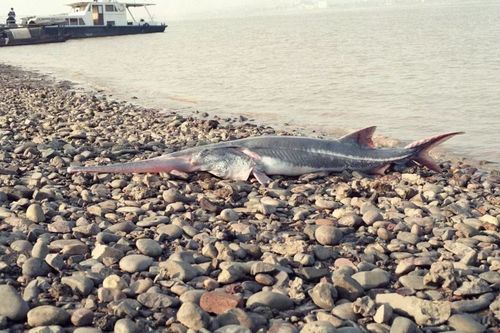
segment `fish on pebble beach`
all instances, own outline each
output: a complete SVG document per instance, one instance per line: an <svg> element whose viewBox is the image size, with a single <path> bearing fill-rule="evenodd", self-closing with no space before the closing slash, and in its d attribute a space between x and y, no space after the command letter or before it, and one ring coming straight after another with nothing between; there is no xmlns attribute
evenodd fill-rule
<svg viewBox="0 0 500 333"><path fill-rule="evenodd" d="M348 134L338 139L323 139L288 136L260 136L194 147L151 159L101 166L70 166L67 171L71 173L81 172L86 173L156 173L177 171L192 172L204 171L224 179L247 180L251 174L263 185L267 185L271 180L269 175L299 176L306 173L319 172L340 172L347 170L383 175L391 164L413 161L438 173L442 168L427 154L431 149L450 138L464 132L451 132L416 141L402 148L376 148L372 139L376 127L372 126Z"/></svg>

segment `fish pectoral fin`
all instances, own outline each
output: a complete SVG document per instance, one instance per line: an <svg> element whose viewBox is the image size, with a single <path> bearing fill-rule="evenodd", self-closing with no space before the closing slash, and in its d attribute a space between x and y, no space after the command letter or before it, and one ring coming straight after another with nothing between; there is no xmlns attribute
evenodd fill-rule
<svg viewBox="0 0 500 333"><path fill-rule="evenodd" d="M266 186L271 182L271 178L266 175L263 171L257 168L253 168L252 172L253 174L253 175L261 185Z"/></svg>
<svg viewBox="0 0 500 333"><path fill-rule="evenodd" d="M379 175L383 176L385 173L385 171L389 168L390 164L391 163L388 163L371 170L370 173L372 174Z"/></svg>
<svg viewBox="0 0 500 333"><path fill-rule="evenodd" d="M371 148L375 148L375 146L372 139L373 134L376 130L376 126L372 126L362 129L358 130L343 136L338 140L343 141L353 141L357 143L361 146Z"/></svg>

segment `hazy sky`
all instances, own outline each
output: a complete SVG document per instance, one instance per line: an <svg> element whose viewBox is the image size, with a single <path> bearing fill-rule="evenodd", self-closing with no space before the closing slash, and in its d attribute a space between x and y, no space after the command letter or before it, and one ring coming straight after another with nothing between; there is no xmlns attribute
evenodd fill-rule
<svg viewBox="0 0 500 333"><path fill-rule="evenodd" d="M207 18L230 15L233 13L239 13L243 14L247 11L252 12L274 8L285 3L293 3L301 0L292 0L142 0L134 2L151 2L156 4L151 11L155 18L165 20L171 20L195 18ZM12 5L19 17L36 14L58 14L68 12L68 8L66 4L77 1L69 0L0 0L0 17L4 17Z"/></svg>

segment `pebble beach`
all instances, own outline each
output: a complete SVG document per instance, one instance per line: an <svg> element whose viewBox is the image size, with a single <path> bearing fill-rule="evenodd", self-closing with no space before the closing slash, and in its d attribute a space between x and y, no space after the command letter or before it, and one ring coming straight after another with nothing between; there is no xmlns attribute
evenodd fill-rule
<svg viewBox="0 0 500 333"><path fill-rule="evenodd" d="M246 118L224 119L199 113L162 112L115 100L101 92L81 92L69 83L0 63L0 332L102 332L331 333L500 332L500 171L440 157L442 172L438 174L416 165L375 177L353 172L338 174L307 174L297 178L275 176L267 188L252 178L247 182L223 180L205 173L113 175L66 174L69 165L95 165L149 158L193 146L259 135L286 135L292 133L248 122Z"/></svg>

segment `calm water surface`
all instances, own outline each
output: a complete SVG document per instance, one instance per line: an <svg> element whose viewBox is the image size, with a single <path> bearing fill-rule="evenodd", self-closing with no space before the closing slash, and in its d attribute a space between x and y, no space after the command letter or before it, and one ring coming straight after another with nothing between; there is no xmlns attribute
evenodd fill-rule
<svg viewBox="0 0 500 333"><path fill-rule="evenodd" d="M287 123L293 126L332 135L342 130L378 125L381 134L408 141L448 131L466 130L466 135L454 138L445 145L447 150L462 156L500 162L500 1L482 1L469 3L403 5L366 8L337 9L282 16L171 22L165 33L142 36L130 36L70 41L62 44L42 45L0 49L0 61L48 73L93 87L105 89L116 97L126 99L136 95L140 104L168 109L197 110L215 115L242 114L273 125Z"/></svg>

